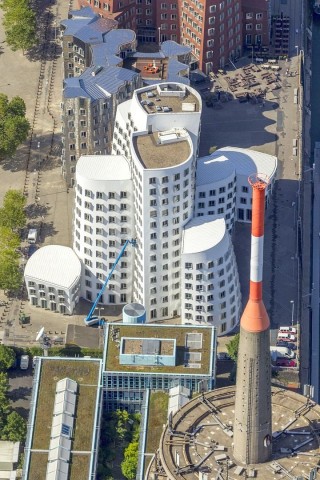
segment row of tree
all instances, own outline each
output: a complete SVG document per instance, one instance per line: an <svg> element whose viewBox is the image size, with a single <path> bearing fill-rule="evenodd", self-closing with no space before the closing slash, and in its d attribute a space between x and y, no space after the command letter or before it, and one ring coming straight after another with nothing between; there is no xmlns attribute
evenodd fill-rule
<svg viewBox="0 0 320 480"><path fill-rule="evenodd" d="M10 407L8 395L9 385L7 370L13 366L16 360L15 352L9 347L0 344L0 436L1 440L13 441L16 442L25 440L27 428L25 420L16 412Z"/></svg>
<svg viewBox="0 0 320 480"><path fill-rule="evenodd" d="M20 267L20 237L19 232L26 224L26 216L25 209L26 199L21 191L13 190L9 190L5 195L2 208L0 208L0 289L10 291L14 291L18 290L22 282L22 273Z"/></svg>
<svg viewBox="0 0 320 480"><path fill-rule="evenodd" d="M1 4L0 4L4 12L3 24L6 37L6 41L8 45L13 51L22 50L23 52L33 47L37 42L36 15L30 5L30 0L2 0Z"/></svg>

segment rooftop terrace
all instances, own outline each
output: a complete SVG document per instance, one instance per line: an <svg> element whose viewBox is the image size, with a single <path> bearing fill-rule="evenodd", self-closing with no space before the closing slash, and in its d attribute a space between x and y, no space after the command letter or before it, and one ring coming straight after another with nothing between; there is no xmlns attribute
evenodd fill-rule
<svg viewBox="0 0 320 480"><path fill-rule="evenodd" d="M76 381L78 385L77 400L72 445L72 452L77 451L77 453L71 455L69 474L70 480L87 480L89 476L89 468L92 445L98 387L100 383L100 361L76 360L77 361L68 360L42 359L38 391L36 402L36 412L31 443L32 450L27 478L31 480L44 480L46 473L47 464L56 387L58 381L66 377Z"/></svg>
<svg viewBox="0 0 320 480"><path fill-rule="evenodd" d="M133 144L137 155L144 168L149 169L167 168L179 165L184 162L189 158L191 151L189 143L186 139L190 136L187 135L185 140L175 141L171 143L161 144L159 142L158 132L144 135L138 135L133 137Z"/></svg>
<svg viewBox="0 0 320 480"><path fill-rule="evenodd" d="M200 105L198 99L187 86L181 85L164 83L150 88L138 94L138 100L148 114L149 113L166 114L165 111L157 111L157 107L169 107L169 112L176 113L180 113L189 111L190 113L199 112L200 110Z"/></svg>
<svg viewBox="0 0 320 480"><path fill-rule="evenodd" d="M214 330L210 327L177 326L167 325L155 325L153 324L141 325L134 324L130 325L116 324L108 324L105 370L110 371L114 371L148 373L167 373L207 375L211 373L211 345L213 340ZM176 339L176 366L156 365L121 365L119 360L121 339L124 337L135 338L140 341L136 345L141 345L141 339L161 339L163 343L167 339Z"/></svg>

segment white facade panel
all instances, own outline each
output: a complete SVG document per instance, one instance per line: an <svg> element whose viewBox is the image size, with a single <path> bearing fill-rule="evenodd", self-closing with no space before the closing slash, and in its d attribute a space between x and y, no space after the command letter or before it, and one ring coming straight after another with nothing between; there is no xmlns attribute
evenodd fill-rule
<svg viewBox="0 0 320 480"><path fill-rule="evenodd" d="M127 160L121 156L94 156L80 158L77 167L74 227L74 249L83 263L84 271L81 281L81 296L90 301L94 301L98 295L125 241L133 237L133 206L132 183L130 170ZM118 304L131 302L132 291L133 249L128 248L121 259L114 272L103 295L100 304ZM90 175L82 173L82 162L88 163L88 170L97 174ZM90 166L91 163L100 163L105 162L110 164L107 169Z"/></svg>
<svg viewBox="0 0 320 480"><path fill-rule="evenodd" d="M193 219L184 229L183 247L181 257L181 298L181 310L182 322L188 324L208 324L216 326L219 334L225 334L231 331L238 323L240 318L241 300L240 287L237 266L230 235L227 230L224 219L214 219L210 216ZM198 245L194 244L198 238Z"/></svg>

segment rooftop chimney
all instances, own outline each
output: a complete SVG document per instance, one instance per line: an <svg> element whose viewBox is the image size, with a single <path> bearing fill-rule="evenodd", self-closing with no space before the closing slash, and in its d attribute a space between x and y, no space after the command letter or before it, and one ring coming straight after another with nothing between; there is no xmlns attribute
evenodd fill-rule
<svg viewBox="0 0 320 480"><path fill-rule="evenodd" d="M248 302L240 320L240 340L237 365L237 373L234 428L234 456L237 461L247 465L261 463L270 460L272 449L271 443L272 433L271 404L271 382L269 318L262 299L263 259L264 225L265 197L265 190L269 183L269 178L263 174L254 174L249 177L249 182L253 189L251 244L250 277L250 290Z"/></svg>

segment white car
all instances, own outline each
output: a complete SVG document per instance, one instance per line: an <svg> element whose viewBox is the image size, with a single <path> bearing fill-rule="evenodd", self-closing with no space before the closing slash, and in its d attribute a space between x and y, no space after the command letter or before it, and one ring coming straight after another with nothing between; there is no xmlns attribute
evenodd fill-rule
<svg viewBox="0 0 320 480"><path fill-rule="evenodd" d="M27 355L23 355L21 356L20 365L20 369L23 370L27 370L29 365L29 356Z"/></svg>

